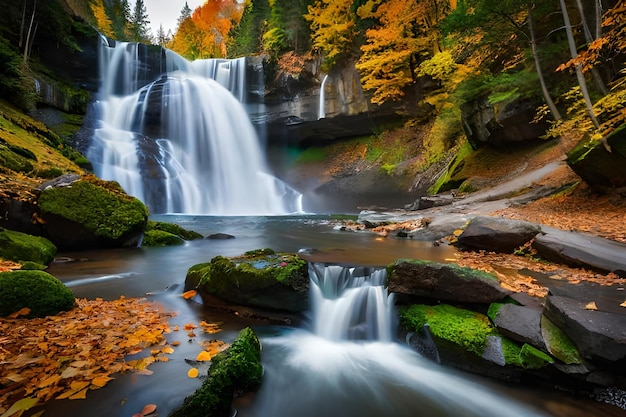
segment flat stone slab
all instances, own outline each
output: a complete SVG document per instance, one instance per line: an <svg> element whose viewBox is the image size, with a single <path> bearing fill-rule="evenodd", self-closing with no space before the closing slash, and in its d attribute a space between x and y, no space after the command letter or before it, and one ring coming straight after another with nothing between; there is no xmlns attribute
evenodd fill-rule
<svg viewBox="0 0 626 417"><path fill-rule="evenodd" d="M512 339L522 343L527 343L539 349L544 350L545 346L541 332L541 323L542 309L529 307L520 306L513 304L504 304L499 309L494 320L494 324L499 331L504 335Z"/></svg>
<svg viewBox="0 0 626 417"><path fill-rule="evenodd" d="M554 296L549 296L546 301L544 314L568 335L576 345L583 356L591 358L598 358L610 361L616 361L626 358L626 322L623 315L585 309L587 303L566 297Z"/></svg>
<svg viewBox="0 0 626 417"><path fill-rule="evenodd" d="M621 243L584 233L570 232L548 227L542 227L542 232L536 236L533 245L539 256L549 261L579 268L586 268L603 272L614 272L621 276L626 276L626 244Z"/></svg>
<svg viewBox="0 0 626 417"><path fill-rule="evenodd" d="M513 220L496 217L478 216L471 220L463 232L458 238L458 245L465 248L507 253L511 253L517 248L527 243L541 231L540 226L529 222L518 220Z"/></svg>

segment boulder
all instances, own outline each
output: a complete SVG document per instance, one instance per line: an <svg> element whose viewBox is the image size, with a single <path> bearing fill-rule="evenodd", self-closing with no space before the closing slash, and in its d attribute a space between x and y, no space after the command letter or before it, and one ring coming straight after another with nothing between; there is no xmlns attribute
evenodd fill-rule
<svg viewBox="0 0 626 417"><path fill-rule="evenodd" d="M478 216L472 219L463 232L458 238L458 245L464 248L505 253L511 253L516 249L530 241L536 235L541 231L540 225L518 220L511 220L502 218Z"/></svg>
<svg viewBox="0 0 626 417"><path fill-rule="evenodd" d="M0 317L5 316L25 308L29 309L28 317L43 317L72 309L75 304L75 298L71 290L55 277L43 271L21 271L0 272Z"/></svg>
<svg viewBox="0 0 626 417"><path fill-rule="evenodd" d="M584 233L570 232L552 228L542 227L542 233L536 236L532 245L540 257L549 261L575 267L580 267L605 272L615 272L620 275L626 276L626 244L621 243Z"/></svg>
<svg viewBox="0 0 626 417"><path fill-rule="evenodd" d="M201 295L205 301L205 305L211 305L210 296L214 296L227 302L251 307L296 313L303 312L309 308L309 283L307 262L293 254L277 253L270 249L264 249L247 252L242 256L233 258L217 256L208 263L199 264L191 267L188 271L186 279L186 288L198 288Z"/></svg>
<svg viewBox="0 0 626 417"><path fill-rule="evenodd" d="M31 261L43 265L47 265L54 260L57 248L52 242L42 237L34 236L15 231L8 230L0 227L0 257L6 260L18 261Z"/></svg>
<svg viewBox="0 0 626 417"><path fill-rule="evenodd" d="M610 191L618 188L622 188L626 187L626 124L624 124L609 135L606 139L609 149L602 141L585 139L581 141L578 145L567 154L567 162L574 172L593 188L603 191Z"/></svg>
<svg viewBox="0 0 626 417"><path fill-rule="evenodd" d="M569 336L583 356L587 358L613 362L626 359L626 322L624 315L585 309L586 303L566 297L550 296L547 299L544 314Z"/></svg>
<svg viewBox="0 0 626 417"><path fill-rule="evenodd" d="M512 304L502 304L497 306L493 310L490 307L490 312L494 311L490 316L494 324L500 333L515 341L522 343L526 343L544 351L545 346L541 332L541 321L542 311L541 309L525 307Z"/></svg>
<svg viewBox="0 0 626 417"><path fill-rule="evenodd" d="M72 182L46 183L43 187L38 199L39 211L38 220L42 225L42 235L49 239L60 249L66 250L75 249L89 249L137 246L141 240L148 218L148 211L144 204L136 198L127 195L117 183L98 180L93 177L85 177Z"/></svg>
<svg viewBox="0 0 626 417"><path fill-rule="evenodd" d="M491 303L504 299L511 292L501 287L497 278L492 274L451 264L445 264L427 261L415 260L400 260L388 267L388 274L387 285L390 292L423 297L427 297L438 300L473 303Z"/></svg>

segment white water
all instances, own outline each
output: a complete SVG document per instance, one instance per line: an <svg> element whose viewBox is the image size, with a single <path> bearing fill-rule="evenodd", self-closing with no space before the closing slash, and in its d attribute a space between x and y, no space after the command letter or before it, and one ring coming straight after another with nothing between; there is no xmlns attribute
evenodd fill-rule
<svg viewBox="0 0 626 417"><path fill-rule="evenodd" d="M245 96L245 60L205 60L189 62L169 50L165 52L165 59L159 61L164 74L155 80L144 80L154 69L147 68L150 64L141 60L136 43L117 43L112 47L102 44L100 57L102 82L98 104L100 121L87 154L99 178L118 181L127 192L143 201L153 213L178 213L224 215L269 215L301 212L301 195L270 174L255 131L241 102Z"/></svg>
<svg viewBox="0 0 626 417"><path fill-rule="evenodd" d="M311 264L309 269L313 307L312 332L298 330L279 336L262 339L265 374L261 388L250 407L240 407L237 415L247 417L383 417L387 416L400 417L529 417L541 414L503 396L497 394L467 378L434 364L408 348L391 341L395 333L393 305L384 287L386 270L368 270Z"/></svg>
<svg viewBox="0 0 626 417"><path fill-rule="evenodd" d="M325 75L322 82L320 87L319 106L318 115L318 119L322 119L326 117L325 114L325 86L328 76L329 75Z"/></svg>

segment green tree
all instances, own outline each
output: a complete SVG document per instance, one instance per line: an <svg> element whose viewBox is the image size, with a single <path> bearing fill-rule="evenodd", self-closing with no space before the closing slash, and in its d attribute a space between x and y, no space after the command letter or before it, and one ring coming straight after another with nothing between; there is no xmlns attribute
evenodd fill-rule
<svg viewBox="0 0 626 417"><path fill-rule="evenodd" d="M143 0L136 0L134 8L130 18L129 33L131 41L136 42L149 43L151 40L151 36L149 26L150 21L149 21L146 7Z"/></svg>
<svg viewBox="0 0 626 417"><path fill-rule="evenodd" d="M310 35L309 25L303 17L307 12L308 7L314 0L271 0L270 3L271 10L268 25L268 29L263 36L263 45L264 49L270 52L275 58L288 51L292 51L299 55L308 52L310 45L309 41Z"/></svg>
<svg viewBox="0 0 626 417"><path fill-rule="evenodd" d="M240 22L232 28L228 35L227 46L228 57L238 57L252 55L261 52L262 38L267 26L270 15L270 8L268 0L246 0L243 13Z"/></svg>
<svg viewBox="0 0 626 417"><path fill-rule="evenodd" d="M182 23L182 22L189 18L191 18L192 14L192 9L188 6L188 2L185 2L185 4L181 11L181 13L177 21L177 29Z"/></svg>

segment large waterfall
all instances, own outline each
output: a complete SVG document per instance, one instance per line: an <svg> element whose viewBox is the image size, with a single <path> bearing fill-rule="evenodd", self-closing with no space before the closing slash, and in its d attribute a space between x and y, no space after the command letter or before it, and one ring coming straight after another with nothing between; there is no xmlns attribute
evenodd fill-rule
<svg viewBox="0 0 626 417"><path fill-rule="evenodd" d="M87 153L99 178L118 181L126 192L142 200L153 213L179 213L225 215L269 215L301 212L301 195L270 174L254 128L242 103L245 96L245 59L231 60L204 60L189 62L172 52L163 49L159 56L150 58L146 47L133 43L105 43L100 47L101 85L98 102L99 123Z"/></svg>
<svg viewBox="0 0 626 417"><path fill-rule="evenodd" d="M422 416L427 417L538 417L542 414L494 392L473 380L434 364L408 348L393 341L395 333L393 303L384 286L386 270L373 268L352 268L333 265L309 264L312 304L311 331L292 330L278 336L262 338L264 374L263 383L253 402L237 407L237 415L241 417L316 417L320 416L363 417L379 417L383 416L406 417Z"/></svg>

